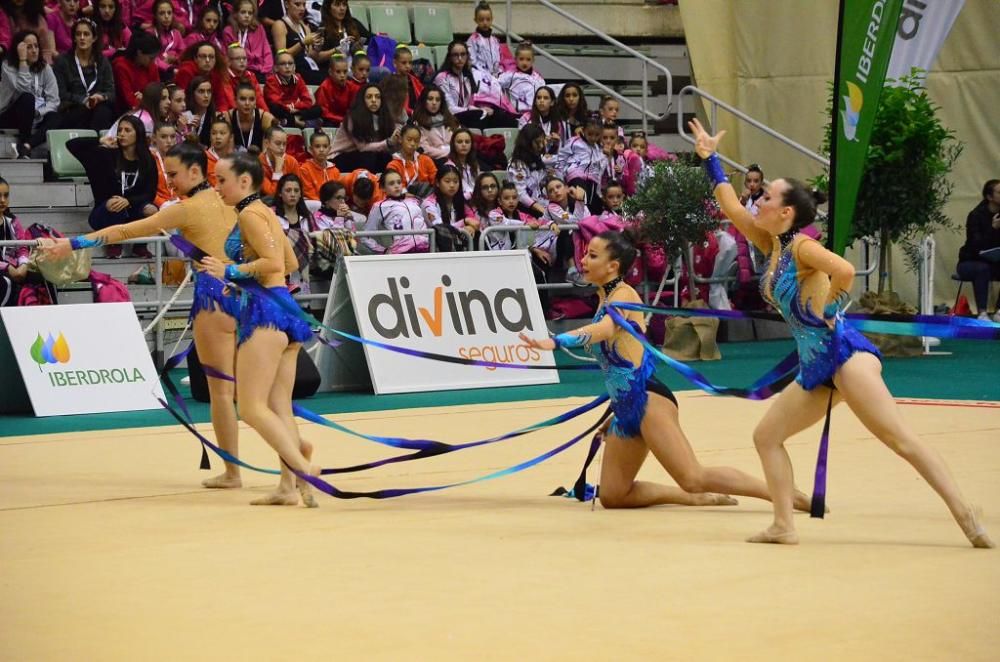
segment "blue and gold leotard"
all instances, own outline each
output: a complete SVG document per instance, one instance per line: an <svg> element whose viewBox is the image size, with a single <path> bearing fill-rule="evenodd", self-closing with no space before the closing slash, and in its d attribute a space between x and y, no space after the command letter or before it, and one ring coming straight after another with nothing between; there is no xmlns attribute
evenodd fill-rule
<svg viewBox="0 0 1000 662"><path fill-rule="evenodd" d="M762 297L778 309L788 324L796 341L800 364L800 369L795 381L808 391L822 385L833 387L832 378L840 367L856 352L868 352L881 359L878 349L859 332L838 318L833 331L824 320L814 313L809 301L802 302L798 268L793 253L795 243L791 242L781 249L774 268L761 279L760 286Z"/></svg>
<svg viewBox="0 0 1000 662"><path fill-rule="evenodd" d="M670 400L676 405L677 401L670 389L656 378L653 358L625 330L616 328L615 336L611 340L588 346L590 353L594 355L604 374L606 388L609 395L614 416L610 430L612 434L624 438L640 436L642 422L648 401L648 392L653 392ZM618 352L618 343L635 343L643 354L638 365ZM593 323L599 323L607 313L602 305L594 316ZM640 325L634 320L627 321L635 330L642 332Z"/></svg>

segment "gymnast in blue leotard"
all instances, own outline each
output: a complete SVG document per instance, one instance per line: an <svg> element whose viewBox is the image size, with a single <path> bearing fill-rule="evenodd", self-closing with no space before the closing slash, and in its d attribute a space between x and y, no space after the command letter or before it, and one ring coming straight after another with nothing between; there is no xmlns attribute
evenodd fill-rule
<svg viewBox="0 0 1000 662"><path fill-rule="evenodd" d="M677 401L670 389L656 378L653 359L641 344L606 313L609 302L640 303L639 295L620 277L630 269L637 252L630 232L604 232L592 240L582 261L582 273L587 281L597 286L600 304L592 324L552 339L534 340L522 334L522 340L537 349L550 350L561 347L584 347L594 355L602 369L614 416L605 436L606 449L601 471L599 496L605 508L635 508L668 503L694 505L731 505L736 503L729 495L741 495L769 499L767 485L762 481L734 468L701 466L680 426ZM638 471L650 450L680 488L635 480ZM634 330L645 331L642 313L622 310L621 315ZM796 495L796 507L808 511L809 499L801 492Z"/></svg>
<svg viewBox="0 0 1000 662"><path fill-rule="evenodd" d="M795 544L799 541L792 517L793 490L791 461L784 446L785 440L822 419L830 403L844 401L872 433L911 464L939 494L974 547L994 547L984 527L979 523L976 509L967 504L943 460L907 428L882 378L879 353L865 338L844 323L843 310L855 275L852 264L799 232L816 220L816 198L801 182L788 178L769 182L754 218L742 205L724 173L715 149L724 132L711 137L696 119L688 123L696 139L696 147L714 184L715 196L722 209L740 232L769 258L769 267L760 285L765 298L779 310L791 328L797 344L801 366L796 382L785 388L756 427L753 436L773 498L774 520L770 527L749 538L749 542Z"/></svg>
<svg viewBox="0 0 1000 662"><path fill-rule="evenodd" d="M278 454L282 462L282 480L274 492L251 503L255 505L297 505L301 496L303 504L312 507L316 505L308 483L296 478L287 468L318 476L319 468L311 463L312 446L299 438L291 403L298 354L302 343L312 336L309 325L285 313L271 298L291 298L284 284L288 265L296 259L273 211L260 201L258 192L264 176L259 160L245 153L221 158L216 169L217 189L225 203L236 206L238 224L225 241L225 252L234 263L228 264L210 255L201 261L201 266L214 277L238 284L245 283L237 319L238 349L236 355L236 392L240 415ZM270 297L251 291L253 282L270 291Z"/></svg>

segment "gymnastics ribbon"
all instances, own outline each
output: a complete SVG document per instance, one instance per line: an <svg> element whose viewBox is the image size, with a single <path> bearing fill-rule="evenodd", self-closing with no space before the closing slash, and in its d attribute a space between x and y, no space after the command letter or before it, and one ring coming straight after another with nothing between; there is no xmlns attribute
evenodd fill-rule
<svg viewBox="0 0 1000 662"><path fill-rule="evenodd" d="M577 443L587 435L597 430L610 413L610 407L598 420L583 432L553 449L528 460L504 469L471 479L442 485L410 488L392 488L361 492L341 490L320 478L292 470L294 474L329 496L342 499L365 498L380 499L395 498L412 494L439 491L496 479L521 472L563 452ZM597 439L592 443L600 443Z"/></svg>

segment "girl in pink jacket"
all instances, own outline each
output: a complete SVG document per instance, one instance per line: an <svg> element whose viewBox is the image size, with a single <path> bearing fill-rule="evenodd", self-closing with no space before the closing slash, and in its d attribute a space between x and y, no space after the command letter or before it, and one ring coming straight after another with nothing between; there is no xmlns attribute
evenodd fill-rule
<svg viewBox="0 0 1000 662"><path fill-rule="evenodd" d="M265 30L258 20L256 0L237 0L228 26L223 30L223 39L226 44L238 43L247 51L247 69L257 75L259 79L271 73L274 67L272 50Z"/></svg>
<svg viewBox="0 0 1000 662"><path fill-rule="evenodd" d="M392 230L426 230L427 226L417 198L406 194L402 184L402 178L398 172L387 170L382 174L381 185L386 198L372 206L365 229L367 231ZM391 238L391 243L387 249L374 238L367 237L362 240L367 247L376 253L402 254L427 252L429 248L427 235L398 235Z"/></svg>
<svg viewBox="0 0 1000 662"><path fill-rule="evenodd" d="M450 145L453 133L460 125L450 111L445 103L442 91L435 84L428 84L421 93L411 121L420 128L421 134L420 146L425 154L436 161L446 159L449 155L451 149Z"/></svg>

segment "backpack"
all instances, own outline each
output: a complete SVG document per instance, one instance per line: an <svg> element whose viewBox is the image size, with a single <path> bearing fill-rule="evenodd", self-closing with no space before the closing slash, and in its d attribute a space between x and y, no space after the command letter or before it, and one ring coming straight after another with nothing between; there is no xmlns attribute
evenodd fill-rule
<svg viewBox="0 0 1000 662"><path fill-rule="evenodd" d="M91 271L89 279L91 283L93 294L93 299L95 303L127 302L132 301L127 288L124 284L108 275L101 272Z"/></svg>
<svg viewBox="0 0 1000 662"><path fill-rule="evenodd" d="M20 288L18 295L17 306L48 305L52 305L57 303L55 288L45 281L39 283L33 282L25 282L20 284Z"/></svg>
<svg viewBox="0 0 1000 662"><path fill-rule="evenodd" d="M455 228L448 223L440 223L430 227L434 232L435 249L439 252L462 252L468 250L468 235L464 232Z"/></svg>
<svg viewBox="0 0 1000 662"><path fill-rule="evenodd" d="M425 86L432 83L437 72L429 59L425 58L418 58L412 62L412 74Z"/></svg>
<svg viewBox="0 0 1000 662"><path fill-rule="evenodd" d="M371 67L383 67L389 70L390 72L395 73L394 58L396 47L398 42L385 34L373 34L368 43L367 54L371 61Z"/></svg>

